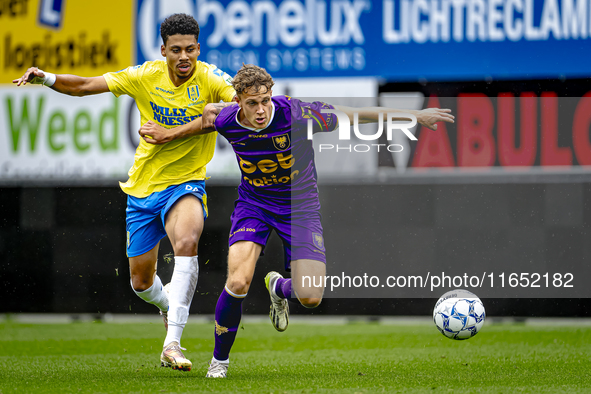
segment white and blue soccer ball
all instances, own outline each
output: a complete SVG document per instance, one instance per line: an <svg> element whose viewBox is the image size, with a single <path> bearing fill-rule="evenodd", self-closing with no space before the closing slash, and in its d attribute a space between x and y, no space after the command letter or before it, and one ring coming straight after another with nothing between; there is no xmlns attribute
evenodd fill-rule
<svg viewBox="0 0 591 394"><path fill-rule="evenodd" d="M458 340L468 339L477 334L484 324L485 318L485 309L483 304L479 298L474 294L466 290L458 289L445 293L436 303L433 313L434 322L439 331L448 338Z"/></svg>

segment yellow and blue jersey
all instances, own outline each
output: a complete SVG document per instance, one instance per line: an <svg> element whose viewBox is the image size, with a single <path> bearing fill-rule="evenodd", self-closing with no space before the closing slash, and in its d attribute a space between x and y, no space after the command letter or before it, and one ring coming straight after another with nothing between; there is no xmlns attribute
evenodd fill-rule
<svg viewBox="0 0 591 394"><path fill-rule="evenodd" d="M117 97L126 94L134 98L141 115L141 124L152 121L166 128L171 128L188 123L201 116L206 104L223 101L230 102L236 94L231 84L232 78L213 65L198 61L193 76L177 88L169 78L167 63L163 60L151 61L116 72L103 74L109 89ZM161 191L172 185L176 185L193 180L202 180L206 178L206 165L213 157L217 132L177 140L161 145L148 144L142 138L134 156L134 163L128 173L129 177L128 181L120 184L123 191L129 195L141 198L146 197L155 192Z"/></svg>

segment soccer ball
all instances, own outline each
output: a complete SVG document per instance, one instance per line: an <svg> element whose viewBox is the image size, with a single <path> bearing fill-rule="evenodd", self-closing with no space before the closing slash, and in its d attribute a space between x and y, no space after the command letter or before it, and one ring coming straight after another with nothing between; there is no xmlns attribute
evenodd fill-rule
<svg viewBox="0 0 591 394"><path fill-rule="evenodd" d="M434 322L439 331L448 338L458 340L462 340L470 338L477 334L483 325L485 318L485 310L482 302L476 295L466 290L458 289L445 293L436 303L433 313Z"/></svg>

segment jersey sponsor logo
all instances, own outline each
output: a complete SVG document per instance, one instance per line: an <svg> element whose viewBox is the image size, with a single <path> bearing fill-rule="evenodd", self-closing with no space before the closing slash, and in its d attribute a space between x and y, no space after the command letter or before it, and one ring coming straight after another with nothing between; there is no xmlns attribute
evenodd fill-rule
<svg viewBox="0 0 591 394"><path fill-rule="evenodd" d="M269 159L264 159L257 162L253 162L246 160L239 156L239 165L243 174L251 174L258 170L265 174L271 174L280 169L289 170L295 163L295 159L292 154L286 155L278 152L275 156L277 161ZM243 180L256 187L284 184L289 184L299 173L298 169L289 175L280 176L281 174L277 175L273 175L254 178L250 178L244 175Z"/></svg>
<svg viewBox="0 0 591 394"><path fill-rule="evenodd" d="M250 138L259 139L263 139L268 138L268 134L249 134L248 137Z"/></svg>
<svg viewBox="0 0 591 394"><path fill-rule="evenodd" d="M197 85L192 85L187 88L188 96L191 101L197 101L199 97L199 89Z"/></svg>
<svg viewBox="0 0 591 394"><path fill-rule="evenodd" d="M152 102L149 102L153 110L153 116L155 121L159 123L167 126L171 126L182 125L188 123L201 116L201 114L188 116L187 113L187 108L174 108L159 106Z"/></svg>
<svg viewBox="0 0 591 394"><path fill-rule="evenodd" d="M272 173L276 171L280 167L284 169L289 169L295 164L295 160L292 154L286 156L281 153L276 154L277 161L269 159L264 159L257 162L251 162L246 160L239 156L239 165L242 172L249 174L254 172L258 169L264 173Z"/></svg>
<svg viewBox="0 0 591 394"><path fill-rule="evenodd" d="M169 94L174 94L174 92L158 87L155 87L156 90Z"/></svg>
<svg viewBox="0 0 591 394"><path fill-rule="evenodd" d="M170 97L166 96L153 92L149 92L150 95L161 98L168 101L175 101L177 100L173 97Z"/></svg>
<svg viewBox="0 0 591 394"><path fill-rule="evenodd" d="M289 184L299 174L299 170L297 170L292 172L289 176L286 175L281 177L277 177L277 175L272 175L269 177L264 176L256 178L250 178L246 176L243 177L243 180L256 187L260 187L267 186L283 184Z"/></svg>
<svg viewBox="0 0 591 394"><path fill-rule="evenodd" d="M314 245L319 249L324 250L324 242L322 234L315 232L313 232L312 235Z"/></svg>
<svg viewBox="0 0 591 394"><path fill-rule="evenodd" d="M150 102L150 104L154 112L157 113L161 114L165 116L174 116L176 117L181 116L186 116L187 109L178 107L174 108L159 106L152 102Z"/></svg>
<svg viewBox="0 0 591 394"><path fill-rule="evenodd" d="M185 185L185 190L190 191L201 192L200 187L198 186Z"/></svg>
<svg viewBox="0 0 591 394"><path fill-rule="evenodd" d="M281 135L273 137L273 143L276 149L281 150L285 150L290 148L290 140L289 133L286 133Z"/></svg>
<svg viewBox="0 0 591 394"><path fill-rule="evenodd" d="M256 229L252 228L249 228L243 227L239 229L231 233L230 232L229 238L230 238L236 234L242 232L252 232L252 233L256 232Z"/></svg>

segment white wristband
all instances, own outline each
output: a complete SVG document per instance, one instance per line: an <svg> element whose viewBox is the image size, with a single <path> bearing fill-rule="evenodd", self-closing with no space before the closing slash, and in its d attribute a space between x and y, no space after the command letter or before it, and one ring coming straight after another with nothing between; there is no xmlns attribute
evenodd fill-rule
<svg viewBox="0 0 591 394"><path fill-rule="evenodd" d="M44 73L44 77L34 77L32 81L31 79L31 84L41 84L49 87L53 86L56 81L57 78L55 74L44 71L40 69L38 70Z"/></svg>

